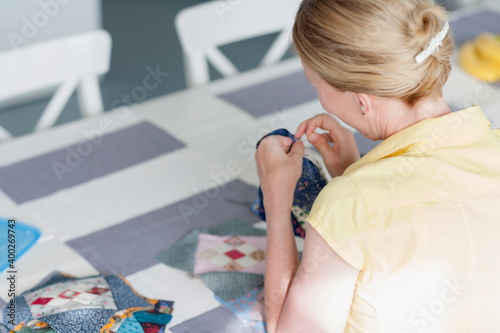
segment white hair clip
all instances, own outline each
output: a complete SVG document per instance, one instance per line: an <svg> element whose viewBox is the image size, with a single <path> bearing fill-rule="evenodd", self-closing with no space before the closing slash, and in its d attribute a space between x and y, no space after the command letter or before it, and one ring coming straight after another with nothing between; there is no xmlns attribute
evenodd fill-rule
<svg viewBox="0 0 500 333"><path fill-rule="evenodd" d="M449 24L450 23L446 22L445 23L442 30L433 38L431 40L426 48L420 53L415 57L417 64L421 64L423 62L432 54L439 50L439 47L442 46L442 43L447 34L449 30Z"/></svg>

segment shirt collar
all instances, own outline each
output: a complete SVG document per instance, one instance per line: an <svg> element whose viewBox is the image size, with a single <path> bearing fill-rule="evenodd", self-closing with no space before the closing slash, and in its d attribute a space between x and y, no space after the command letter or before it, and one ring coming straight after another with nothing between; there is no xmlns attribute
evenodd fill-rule
<svg viewBox="0 0 500 333"><path fill-rule="evenodd" d="M472 106L472 107L435 118L428 118L414 124L394 134L382 142L359 160L346 169L344 176L358 169L364 165L389 157L395 156L414 151L426 151L447 146L459 146L468 144L478 140L489 130L490 123L479 106Z"/></svg>

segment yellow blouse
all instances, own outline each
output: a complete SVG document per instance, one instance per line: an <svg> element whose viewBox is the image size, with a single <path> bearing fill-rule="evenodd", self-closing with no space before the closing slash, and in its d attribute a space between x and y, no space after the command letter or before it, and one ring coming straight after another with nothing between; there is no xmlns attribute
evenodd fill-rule
<svg viewBox="0 0 500 333"><path fill-rule="evenodd" d="M424 332L470 332L479 333L500 332L500 130L490 130L490 124L479 107L476 106L440 117L426 119L394 134L346 170L343 176L335 178L323 189L314 204L308 221L344 260L361 271L358 280L345 332L395 332L399 333Z"/></svg>

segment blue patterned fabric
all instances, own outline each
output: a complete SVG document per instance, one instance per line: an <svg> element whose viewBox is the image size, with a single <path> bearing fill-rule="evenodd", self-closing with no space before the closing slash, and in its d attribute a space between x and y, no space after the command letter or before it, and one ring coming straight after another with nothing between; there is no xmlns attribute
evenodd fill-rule
<svg viewBox="0 0 500 333"><path fill-rule="evenodd" d="M294 194L293 205L294 207L298 208L296 213L291 212L291 217L294 233L296 236L304 238L305 236L305 231L300 222L304 220L309 213L316 198L322 189L326 186L327 182L318 165L309 159L304 157L303 159L302 174L296 186ZM287 129L278 129L266 135L257 143L256 148L258 148L261 141L268 136L279 135L292 138L293 142L292 145L298 140ZM259 216L266 222L266 216L263 201L263 196L261 188L259 186L258 194L259 198L257 202L258 209L253 208L254 211L257 210Z"/></svg>
<svg viewBox="0 0 500 333"><path fill-rule="evenodd" d="M23 321L26 322L33 320L29 306L23 297L15 297L15 317L17 322ZM16 326L9 324L9 320L12 318L8 316L10 308L6 307L10 304L8 302L2 310L2 323L6 325L6 327L10 330Z"/></svg>
<svg viewBox="0 0 500 333"><path fill-rule="evenodd" d="M61 333L80 332L85 333L98 332L103 326L107 324L110 319L116 311L115 310L101 309L83 309L79 310L69 311L45 317L44 317L42 321L50 325L56 332Z"/></svg>
<svg viewBox="0 0 500 333"><path fill-rule="evenodd" d="M261 287L255 289L236 299L229 301L219 300L224 308L233 312L243 323L247 327L251 327L256 331L262 333L267 333L267 326L265 320L264 289Z"/></svg>
<svg viewBox="0 0 500 333"><path fill-rule="evenodd" d="M105 276L105 278L111 288L116 306L119 310L124 309L135 307L148 307L152 305L140 297L132 290L128 284L119 277L110 275L111 276Z"/></svg>

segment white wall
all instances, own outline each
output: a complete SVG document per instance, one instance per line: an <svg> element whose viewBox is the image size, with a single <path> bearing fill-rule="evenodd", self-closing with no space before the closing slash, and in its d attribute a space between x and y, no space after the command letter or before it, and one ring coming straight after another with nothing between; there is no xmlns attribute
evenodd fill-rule
<svg viewBox="0 0 500 333"><path fill-rule="evenodd" d="M0 51L30 43L52 38L83 32L101 27L101 0L0 0Z"/></svg>

